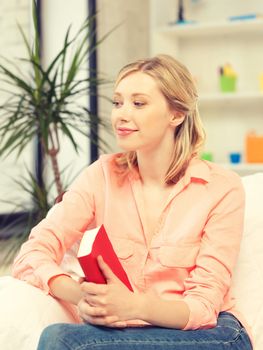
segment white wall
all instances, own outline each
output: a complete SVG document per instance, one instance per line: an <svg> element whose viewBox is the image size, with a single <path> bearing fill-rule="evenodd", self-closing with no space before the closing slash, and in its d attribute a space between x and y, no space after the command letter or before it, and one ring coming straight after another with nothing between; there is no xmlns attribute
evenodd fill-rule
<svg viewBox="0 0 263 350"><path fill-rule="evenodd" d="M44 0L42 3L42 10L43 54L44 52L43 59L44 64L49 64L59 51L63 44L67 29L71 25L72 27L71 32L73 36L81 26L88 15L88 0ZM76 154L72 145L65 137L61 137L61 151L59 154L59 165L61 170L70 165L70 167L65 174L68 174L67 179L72 179L82 168L88 164L90 160L89 153L89 143L87 138L77 132L72 130L72 132L80 148L79 154ZM88 74L88 58L87 60L82 68L82 72L78 76L79 79L86 78ZM89 107L89 98L87 94L78 100L78 103ZM51 172L49 171L49 176L50 180L53 178ZM88 126L86 132L88 133Z"/></svg>
<svg viewBox="0 0 263 350"><path fill-rule="evenodd" d="M134 60L149 56L149 0L97 0L98 20L98 34L99 38L112 31L109 35L98 47L98 67L99 73L103 75L106 79L113 82L122 66ZM112 105L110 102L100 99L100 114L109 122ZM115 138L104 131L106 130L101 130L101 136L108 141L112 151L116 151L117 147L115 143ZM113 83L105 87L100 89L100 93L105 95L111 99L113 91ZM113 30L116 26L118 27Z"/></svg>
<svg viewBox="0 0 263 350"><path fill-rule="evenodd" d="M2 58L4 57L16 63L23 71L23 65L19 59L19 58L26 57L26 52L21 35L16 24L19 23L27 35L29 35L31 8L31 0L2 0L0 3L0 41L1 55L0 62L7 66L7 62ZM21 195L20 187L15 185L14 179L19 180L26 175L25 166L32 170L33 162L33 147L31 144L18 159L14 154L6 158L0 157L0 213L5 212L13 211L15 206L12 202L17 203L20 201L29 203L30 199L29 196ZM0 104L4 102L9 95L8 95L1 91L0 96ZM11 88L0 81L0 88ZM10 201L12 203L7 203L6 201Z"/></svg>

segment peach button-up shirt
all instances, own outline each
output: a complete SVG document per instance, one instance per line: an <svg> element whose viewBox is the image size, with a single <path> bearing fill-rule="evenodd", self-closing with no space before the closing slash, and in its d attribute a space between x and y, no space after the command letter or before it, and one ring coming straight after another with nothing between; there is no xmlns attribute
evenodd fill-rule
<svg viewBox="0 0 263 350"><path fill-rule="evenodd" d="M240 319L240 315L235 308L235 301L231 293L231 276L238 256L243 227L244 205L244 192L239 176L212 163L196 159L192 160L184 176L176 184L172 185L170 195L164 207L154 234L150 240L146 236L145 229L141 179L130 174L121 186L112 164L113 155L104 155L84 170L73 183L61 202L54 207L51 213L32 230L29 240L23 245L14 265L13 275L49 292L48 282L54 276L66 273L59 266L66 251L79 240L87 229L104 224L116 252L129 277L135 291L144 292L150 290L163 299L172 300L183 299L190 309L190 317L185 329L209 328L215 326L219 312L230 311Z"/></svg>

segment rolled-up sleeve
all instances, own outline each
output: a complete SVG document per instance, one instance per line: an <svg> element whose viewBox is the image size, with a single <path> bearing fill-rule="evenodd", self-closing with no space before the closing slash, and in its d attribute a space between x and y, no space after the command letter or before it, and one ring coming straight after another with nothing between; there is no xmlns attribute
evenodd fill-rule
<svg viewBox="0 0 263 350"><path fill-rule="evenodd" d="M94 218L94 214L95 208L93 190L94 171L96 163L86 169L77 177L63 197L62 201L54 206L46 217L36 226L32 230L27 241L22 246L14 262L12 272L13 276L29 283L44 290L46 293L50 293L48 283L51 278L57 275L66 274L59 265L60 265L66 251L77 241L82 237L83 233Z"/></svg>
<svg viewBox="0 0 263 350"><path fill-rule="evenodd" d="M237 260L242 236L245 200L243 187L238 176L226 180L224 184L220 186L221 195L219 197L218 192L212 188L208 188L211 194L211 199L213 206L204 229L201 242L200 249L196 262L196 266L185 281L185 290L183 299L187 304L190 310L190 315L185 330L203 328L210 328L216 325L218 315L221 310L226 295L230 288L233 269ZM223 186L225 191L221 191Z"/></svg>

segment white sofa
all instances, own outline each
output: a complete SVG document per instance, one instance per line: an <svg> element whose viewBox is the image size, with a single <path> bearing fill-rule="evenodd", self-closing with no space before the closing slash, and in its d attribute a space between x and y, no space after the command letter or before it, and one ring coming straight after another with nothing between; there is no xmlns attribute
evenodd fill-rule
<svg viewBox="0 0 263 350"><path fill-rule="evenodd" d="M234 285L237 302L239 308L246 318L251 328L255 343L255 350L263 350L263 173L257 173L255 174L242 177L243 182L246 194L246 200L245 223L244 231L239 258L234 275Z"/></svg>
<svg viewBox="0 0 263 350"><path fill-rule="evenodd" d="M251 327L255 342L255 350L263 350L263 251L263 173L256 174L242 177L246 193L246 202L245 225L244 236L242 241L240 254L234 275L234 287L238 305ZM50 323L59 322L73 322L72 318L65 311L52 297L46 295L38 289L32 287L10 277L1 277L0 283L0 350L12 350L16 349L25 350L35 350L39 336L43 328ZM75 258L68 254L64 262L65 267L70 273L78 275L80 268Z"/></svg>

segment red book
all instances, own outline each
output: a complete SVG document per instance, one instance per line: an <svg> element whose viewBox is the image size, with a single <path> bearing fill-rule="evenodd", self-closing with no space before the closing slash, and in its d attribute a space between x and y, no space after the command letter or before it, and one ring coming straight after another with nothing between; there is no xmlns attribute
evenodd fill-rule
<svg viewBox="0 0 263 350"><path fill-rule="evenodd" d="M117 277L132 291L134 291L130 283L126 273L119 260L110 241L106 231L103 225L99 227L85 232L81 241L80 244L77 256L80 264L84 273L86 281L96 283L102 284L106 284L106 280L98 265L97 258L98 256L102 256L103 259Z"/></svg>

